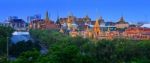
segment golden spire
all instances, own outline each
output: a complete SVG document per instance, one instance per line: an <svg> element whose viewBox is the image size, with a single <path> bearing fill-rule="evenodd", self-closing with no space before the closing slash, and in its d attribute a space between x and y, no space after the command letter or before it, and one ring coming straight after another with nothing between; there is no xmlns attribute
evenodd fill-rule
<svg viewBox="0 0 150 63"><path fill-rule="evenodd" d="M97 19L93 28L94 32L98 35L101 31L100 30L100 26L98 21Z"/></svg>

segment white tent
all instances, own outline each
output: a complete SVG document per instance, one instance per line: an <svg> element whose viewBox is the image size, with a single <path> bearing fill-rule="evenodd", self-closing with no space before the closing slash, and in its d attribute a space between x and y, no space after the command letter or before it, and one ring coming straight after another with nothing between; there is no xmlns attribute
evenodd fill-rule
<svg viewBox="0 0 150 63"><path fill-rule="evenodd" d="M144 24L140 27L143 27L150 28L150 24Z"/></svg>
<svg viewBox="0 0 150 63"><path fill-rule="evenodd" d="M16 43L20 41L26 41L30 40L30 37L29 32L19 32L15 31L17 32L12 33L12 35L11 39L12 43Z"/></svg>
<svg viewBox="0 0 150 63"><path fill-rule="evenodd" d="M16 31L11 34L13 35L29 35L29 32L16 32Z"/></svg>

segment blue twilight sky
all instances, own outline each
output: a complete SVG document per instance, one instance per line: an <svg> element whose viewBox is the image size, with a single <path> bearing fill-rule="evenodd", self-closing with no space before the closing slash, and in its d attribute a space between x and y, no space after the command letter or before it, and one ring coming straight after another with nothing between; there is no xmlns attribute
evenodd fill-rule
<svg viewBox="0 0 150 63"><path fill-rule="evenodd" d="M122 16L124 16L126 20L126 21L131 22L140 22L138 21L145 22L149 22L150 20L150 0L0 0L0 21L2 21L6 20L8 16L17 16L20 18L24 18L22 19L26 20L27 16L32 16L36 14L41 14L42 18L44 18L45 13L48 9L50 16L50 18L55 21L58 15L61 17L66 17L69 13L70 12L74 13L72 14L78 17L83 17L86 15L90 15L88 16L92 18L92 20L94 20L100 16L102 16L105 20L106 21L118 21L118 19Z"/></svg>

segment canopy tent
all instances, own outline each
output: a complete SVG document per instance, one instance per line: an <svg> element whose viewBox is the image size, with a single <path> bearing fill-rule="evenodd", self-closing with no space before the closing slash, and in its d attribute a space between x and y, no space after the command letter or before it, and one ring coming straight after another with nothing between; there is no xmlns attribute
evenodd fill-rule
<svg viewBox="0 0 150 63"><path fill-rule="evenodd" d="M150 28L150 24L144 24L140 27L143 27Z"/></svg>

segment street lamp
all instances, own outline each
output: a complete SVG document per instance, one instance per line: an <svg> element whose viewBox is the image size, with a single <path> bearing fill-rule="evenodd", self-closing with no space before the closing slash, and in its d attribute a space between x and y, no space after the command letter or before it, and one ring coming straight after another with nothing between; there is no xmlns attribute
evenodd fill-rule
<svg viewBox="0 0 150 63"><path fill-rule="evenodd" d="M9 61L9 37L7 37L7 61Z"/></svg>

